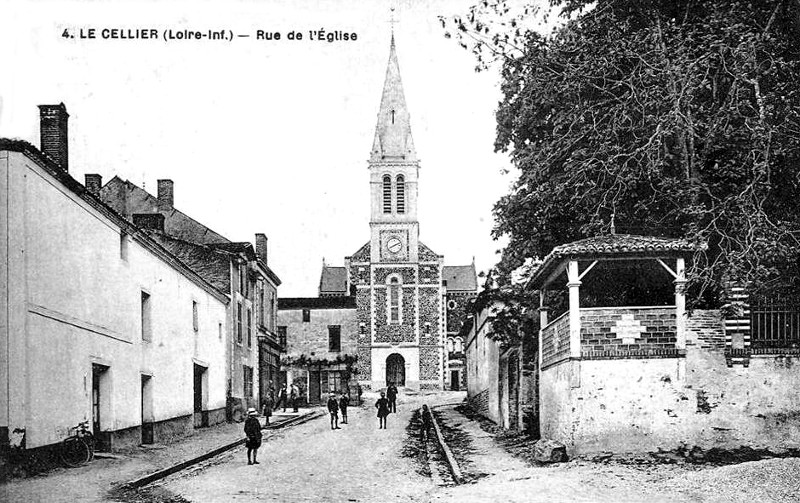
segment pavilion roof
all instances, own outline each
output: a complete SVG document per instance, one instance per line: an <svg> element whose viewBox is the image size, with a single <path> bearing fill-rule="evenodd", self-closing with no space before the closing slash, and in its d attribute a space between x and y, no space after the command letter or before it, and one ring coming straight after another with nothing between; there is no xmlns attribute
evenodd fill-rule
<svg viewBox="0 0 800 503"><path fill-rule="evenodd" d="M624 234L607 234L588 238L557 246L547 255L542 263L532 274L528 282L528 288L539 288L551 278L554 273L558 272L568 260L582 259L587 260L618 259L664 258L685 256L699 250L705 249L706 245L681 238L669 238Z"/></svg>

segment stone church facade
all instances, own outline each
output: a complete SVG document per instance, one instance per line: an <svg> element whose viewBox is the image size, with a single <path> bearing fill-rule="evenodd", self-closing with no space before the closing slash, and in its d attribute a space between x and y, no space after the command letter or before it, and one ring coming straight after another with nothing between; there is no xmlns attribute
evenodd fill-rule
<svg viewBox="0 0 800 503"><path fill-rule="evenodd" d="M417 204L420 163L415 150L411 133L410 118L403 91L394 38L392 37L388 64L372 150L368 161L371 199L370 240L345 260L345 267L323 266L319 296L352 295L356 297L358 330L357 347L358 358L357 373L360 386L369 389L380 389L392 383L414 389L443 389L449 376L445 338L447 330L448 303L478 293L474 265L449 267L444 264L444 257L420 242Z"/></svg>

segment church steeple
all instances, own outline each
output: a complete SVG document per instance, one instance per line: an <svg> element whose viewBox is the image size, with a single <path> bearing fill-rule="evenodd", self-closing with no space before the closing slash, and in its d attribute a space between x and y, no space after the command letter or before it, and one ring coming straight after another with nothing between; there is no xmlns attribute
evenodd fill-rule
<svg viewBox="0 0 800 503"><path fill-rule="evenodd" d="M374 162L387 161L398 161L413 162L417 160L410 127L410 117L405 100L397 56L394 34L392 32L389 58L379 112L372 151L370 160Z"/></svg>

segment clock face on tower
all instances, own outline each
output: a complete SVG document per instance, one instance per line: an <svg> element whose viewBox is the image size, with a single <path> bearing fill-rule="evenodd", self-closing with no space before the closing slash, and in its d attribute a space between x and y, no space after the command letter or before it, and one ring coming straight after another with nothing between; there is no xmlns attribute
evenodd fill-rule
<svg viewBox="0 0 800 503"><path fill-rule="evenodd" d="M395 237L391 237L386 244L387 251L392 254L395 255L401 252L402 248L402 242L399 238Z"/></svg>

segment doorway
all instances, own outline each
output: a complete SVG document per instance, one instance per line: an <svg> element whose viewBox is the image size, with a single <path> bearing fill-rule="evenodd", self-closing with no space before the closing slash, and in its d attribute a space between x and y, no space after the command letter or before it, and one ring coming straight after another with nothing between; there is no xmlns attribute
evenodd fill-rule
<svg viewBox="0 0 800 503"><path fill-rule="evenodd" d="M141 444L151 444L154 442L153 427L153 410L152 377L144 374L141 377L141 423L142 427Z"/></svg>
<svg viewBox="0 0 800 503"><path fill-rule="evenodd" d="M96 441L96 450L101 451L105 451L109 449L106 439L101 430L103 416L108 410L108 390L107 375L109 367L105 365L93 363L92 366L91 396L92 418L92 433Z"/></svg>
<svg viewBox="0 0 800 503"><path fill-rule="evenodd" d="M451 370L451 390L454 391L459 391L460 389L460 372L457 370Z"/></svg>
<svg viewBox="0 0 800 503"><path fill-rule="evenodd" d="M387 386L393 384L396 386L405 386L405 361L401 354L394 353L389 356L386 361L386 382Z"/></svg>
<svg viewBox="0 0 800 503"><path fill-rule="evenodd" d="M194 366L194 384L193 388L194 396L194 426L195 428L208 426L208 418L207 413L205 410L205 398L207 394L205 382L206 380L206 372L207 368L195 363Z"/></svg>

